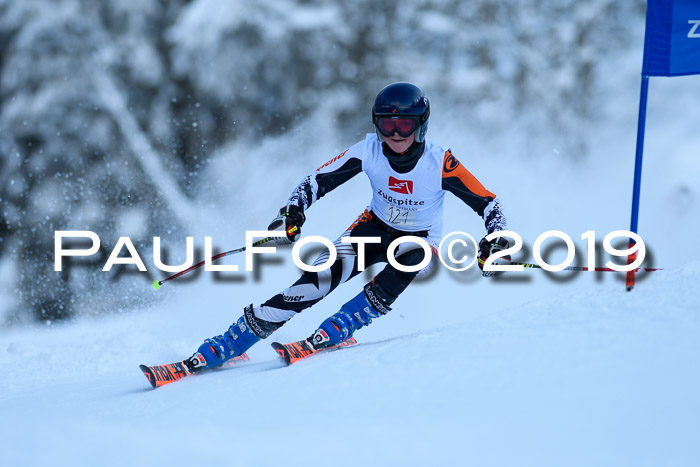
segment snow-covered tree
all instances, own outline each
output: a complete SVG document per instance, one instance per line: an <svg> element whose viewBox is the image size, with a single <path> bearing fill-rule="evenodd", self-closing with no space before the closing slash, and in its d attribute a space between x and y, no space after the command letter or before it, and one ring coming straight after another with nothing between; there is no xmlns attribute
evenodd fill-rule
<svg viewBox="0 0 700 467"><path fill-rule="evenodd" d="M73 277L57 274L53 269L53 238L55 230L90 230L99 232L105 245L114 245L119 235L129 235L143 242L154 226L181 223L189 205L174 177L180 174L171 154L152 149L147 125L150 106L142 107L133 103L150 104L144 97L152 94L163 78L161 57L149 43L138 43L138 27L123 29L125 20L115 22L115 32L108 29L98 4L74 0L13 2L2 4L2 36L6 38L2 74L3 104L0 110L0 125L5 133L12 135L12 144L6 145L2 173L3 222L7 237L3 243L8 259L13 262L20 306L31 308L37 317L48 319L62 318L81 308L110 308L110 301L84 294L79 308L75 303L74 294L95 289L95 276Z"/></svg>
<svg viewBox="0 0 700 467"><path fill-rule="evenodd" d="M530 142L554 135L568 157L584 157L602 78L598 65L602 57L628 46L632 26L641 24L644 3L607 0L419 0L404 2L381 0L326 1L316 0L279 0L259 2L204 0L132 0L95 2L87 0L0 0L0 271L12 270L19 309L32 308L35 317L53 319L90 309L116 308L128 302L121 292L91 300L85 290L94 290L94 268L77 268L59 278L53 270L53 232L58 229L98 231L106 249L114 245L118 236L125 235L147 244L152 233L175 232L192 218L192 201L205 181L199 177L213 151L233 141L255 140L294 129L316 111L333 122L339 134L351 140L371 129L367 104L384 84L403 79L420 84L471 131L501 132L519 126ZM255 151L237 157L256 158Z"/></svg>

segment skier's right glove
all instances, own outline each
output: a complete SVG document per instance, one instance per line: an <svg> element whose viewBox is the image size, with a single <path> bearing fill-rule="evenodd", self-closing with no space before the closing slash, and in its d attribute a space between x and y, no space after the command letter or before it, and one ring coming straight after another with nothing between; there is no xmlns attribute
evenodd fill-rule
<svg viewBox="0 0 700 467"><path fill-rule="evenodd" d="M268 231L279 231L284 230L287 236L281 237L274 237L272 241L279 245L285 245L293 243L300 237L301 231L301 227L305 221L305 216L303 211L298 205L287 205L279 210L277 217L275 217L268 227Z"/></svg>
<svg viewBox="0 0 700 467"><path fill-rule="evenodd" d="M496 253L504 250L510 247L511 243L509 239L505 237L498 237L488 242L485 237L479 242L479 252L478 265L481 270L484 277L497 276L503 274L503 271L483 271L484 264L487 258ZM494 260L492 264L497 265L507 265L511 260L510 255L505 255Z"/></svg>

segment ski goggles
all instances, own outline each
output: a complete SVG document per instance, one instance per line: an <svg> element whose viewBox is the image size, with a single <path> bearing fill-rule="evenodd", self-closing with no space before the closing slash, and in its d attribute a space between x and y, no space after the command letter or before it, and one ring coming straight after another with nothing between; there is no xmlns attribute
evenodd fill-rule
<svg viewBox="0 0 700 467"><path fill-rule="evenodd" d="M392 136L396 132L402 137L406 138L415 132L419 125L419 120L415 117L376 117L375 126L383 136L388 137Z"/></svg>

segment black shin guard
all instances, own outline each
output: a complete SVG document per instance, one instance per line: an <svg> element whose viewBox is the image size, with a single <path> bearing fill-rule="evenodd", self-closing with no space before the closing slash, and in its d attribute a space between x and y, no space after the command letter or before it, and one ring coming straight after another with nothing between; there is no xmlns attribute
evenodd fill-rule
<svg viewBox="0 0 700 467"><path fill-rule="evenodd" d="M391 295L377 282L375 277L370 283L365 285L364 290L367 301L371 306L381 314L385 314L392 310L391 309L390 305L395 301L397 297Z"/></svg>
<svg viewBox="0 0 700 467"><path fill-rule="evenodd" d="M281 327L286 322L270 322L262 319L255 316L252 304L244 308L244 313L245 321L253 332L255 334L262 339L269 337L272 333Z"/></svg>

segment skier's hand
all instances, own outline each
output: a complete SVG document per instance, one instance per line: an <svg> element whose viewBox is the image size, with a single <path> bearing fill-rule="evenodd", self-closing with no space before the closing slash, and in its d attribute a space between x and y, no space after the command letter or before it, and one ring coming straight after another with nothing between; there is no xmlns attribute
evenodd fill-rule
<svg viewBox="0 0 700 467"><path fill-rule="evenodd" d="M503 274L503 271L483 271L484 263L488 257L495 253L505 250L511 246L510 240L506 237L498 237L488 242L485 237L479 242L479 253L478 264L484 277L497 276ZM497 265L507 265L512 260L509 254L493 260L492 264Z"/></svg>
<svg viewBox="0 0 700 467"><path fill-rule="evenodd" d="M279 231L283 230L287 233L285 237L274 237L273 242L279 245L284 245L293 243L298 239L301 233L301 227L305 221L305 216L303 211L298 205L288 205L280 209L278 215L273 220L268 227L268 231Z"/></svg>

